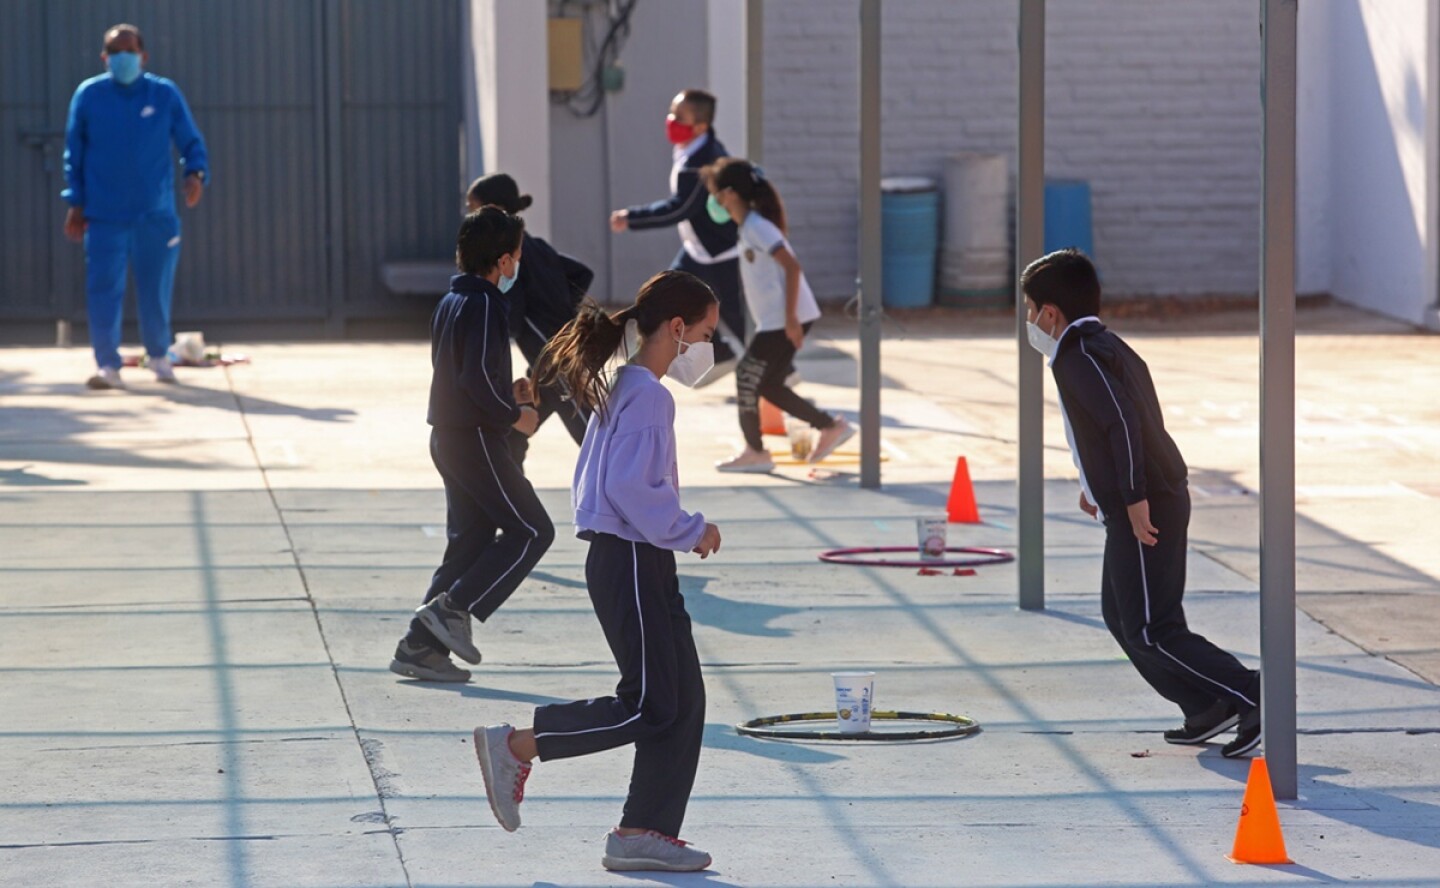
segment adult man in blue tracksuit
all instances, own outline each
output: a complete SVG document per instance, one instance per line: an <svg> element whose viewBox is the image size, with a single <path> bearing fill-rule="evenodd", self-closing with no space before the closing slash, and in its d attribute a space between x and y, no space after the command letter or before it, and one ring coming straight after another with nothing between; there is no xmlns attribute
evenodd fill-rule
<svg viewBox="0 0 1440 888"><path fill-rule="evenodd" d="M686 89L673 99L666 122L667 138L674 147L674 165L670 173L671 196L656 202L614 211L609 219L612 231L641 230L676 226L683 244L671 267L697 276L714 290L720 304L720 320L736 343L744 343L745 321L739 264L738 231L733 221L717 223L706 210L708 190L700 178L700 169L729 154L712 130L717 100L713 94L701 89ZM714 341L715 367L700 383L701 387L713 383L735 368L739 357L728 342L718 335Z"/></svg>
<svg viewBox="0 0 1440 888"><path fill-rule="evenodd" d="M171 340L170 315L174 278L180 250L180 224L175 209L172 142L178 147L184 171L182 192L188 208L199 203L209 174L205 144L179 89L172 81L141 71L148 58L139 29L122 23L105 31L102 55L108 72L84 81L74 94L67 119L65 162L66 184L62 196L70 205L64 226L67 237L85 245L87 309L97 371L87 384L94 389L122 388L119 352L127 268L133 269L137 287L140 330L151 368L160 382L176 382L167 352Z"/></svg>

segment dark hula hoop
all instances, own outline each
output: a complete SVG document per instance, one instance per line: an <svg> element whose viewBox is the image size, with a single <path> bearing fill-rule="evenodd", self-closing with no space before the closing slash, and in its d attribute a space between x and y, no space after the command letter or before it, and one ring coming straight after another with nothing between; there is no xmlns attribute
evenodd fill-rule
<svg viewBox="0 0 1440 888"><path fill-rule="evenodd" d="M870 558L863 556L887 553L917 553L917 548L913 546L892 547L858 547L835 549L821 553L818 558L826 563L878 567L915 568L976 567L1002 564L1015 561L1013 553L1001 549L968 547L947 547L945 552L973 556L968 558L922 559L913 557L909 559Z"/></svg>
<svg viewBox="0 0 1440 888"><path fill-rule="evenodd" d="M935 712L876 711L871 714L872 721L920 721L937 723L944 726L921 728L911 731L842 733L837 728L821 729L778 728L774 726L794 723L827 721L834 725L837 716L833 711L781 715L757 718L735 725L737 732L743 735L771 739L796 740L906 741L927 740L965 736L981 730L978 722L965 716Z"/></svg>

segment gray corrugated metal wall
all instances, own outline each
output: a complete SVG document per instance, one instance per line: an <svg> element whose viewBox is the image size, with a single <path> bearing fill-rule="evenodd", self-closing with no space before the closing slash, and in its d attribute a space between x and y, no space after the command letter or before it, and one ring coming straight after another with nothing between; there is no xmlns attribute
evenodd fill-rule
<svg viewBox="0 0 1440 888"><path fill-rule="evenodd" d="M342 333L346 319L409 318L429 305L387 293L379 276L383 262L449 257L461 199L458 188L460 99L459 0L187 0L8 0L0 5L0 26L11 47L0 56L0 296L0 321L84 316L83 251L62 238L62 139L67 105L79 81L101 71L98 55L102 30L118 21L134 22L145 32L151 70L179 83L208 142L214 181L199 209L180 211L186 239L176 286L175 320L325 321Z"/></svg>

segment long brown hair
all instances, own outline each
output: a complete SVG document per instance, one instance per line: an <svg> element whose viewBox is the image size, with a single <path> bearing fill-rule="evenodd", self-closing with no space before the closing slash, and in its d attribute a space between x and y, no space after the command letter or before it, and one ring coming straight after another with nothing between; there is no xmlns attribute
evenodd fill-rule
<svg viewBox="0 0 1440 888"><path fill-rule="evenodd" d="M778 192L759 166L739 158L725 157L702 169L702 179L715 191L732 188L741 199L780 229L782 233L788 233L785 208Z"/></svg>
<svg viewBox="0 0 1440 888"><path fill-rule="evenodd" d="M610 384L603 374L604 367L622 344L627 322L635 320L641 334L648 336L677 316L688 326L701 322L717 299L710 287L694 275L681 271L664 271L650 278L640 289L634 303L621 311L610 314L588 297L582 304L576 317L551 338L541 353L534 370L534 383L538 386L560 384L577 407L605 415Z"/></svg>

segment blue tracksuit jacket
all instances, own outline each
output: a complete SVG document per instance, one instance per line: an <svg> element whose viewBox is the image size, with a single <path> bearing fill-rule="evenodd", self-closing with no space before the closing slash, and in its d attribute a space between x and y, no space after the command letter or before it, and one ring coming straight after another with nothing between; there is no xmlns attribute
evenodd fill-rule
<svg viewBox="0 0 1440 888"><path fill-rule="evenodd" d="M178 147L185 174L200 172L210 181L205 144L179 88L168 79L147 73L127 87L121 85L108 73L88 79L78 87L71 102L66 131L65 171L67 187L61 196L73 206L83 207L87 220L128 224L156 212L175 213L174 178L171 143Z"/></svg>

